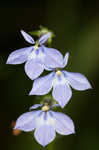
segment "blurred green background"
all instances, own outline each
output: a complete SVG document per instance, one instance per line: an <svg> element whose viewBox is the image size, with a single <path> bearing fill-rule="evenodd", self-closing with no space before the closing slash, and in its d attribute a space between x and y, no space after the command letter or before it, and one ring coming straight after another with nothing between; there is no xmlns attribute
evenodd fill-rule
<svg viewBox="0 0 99 150"><path fill-rule="evenodd" d="M99 89L99 48L99 1L97 0L92 1L88 0L43 0L17 1L10 1L1 1L0 4L0 101L1 105L0 112L0 139L1 143L0 148L6 150L40 150L44 149L55 150L65 149L70 150L99 150L99 97L98 93ZM73 90L73 97L64 109L64 110L58 109L64 112L72 118L75 124L76 131L76 135L64 136L59 136L48 146L44 148L37 143L34 138L33 133L22 133L17 136L13 136L11 125L13 120L15 120L24 112L28 111L29 107L34 104L40 102L40 97L28 96L28 94L31 89L33 83L26 75L24 71L24 64L15 66L5 64L8 56L11 52L17 49L24 47L28 45L23 38L20 33L20 29L23 29L28 32L39 28L40 25L47 27L52 30L53 30L56 36L53 40L52 46L60 50L64 55L66 51L70 51L70 57L68 65L66 69L73 72L79 72L83 74L88 78L92 85L93 89L87 91L81 92Z"/></svg>

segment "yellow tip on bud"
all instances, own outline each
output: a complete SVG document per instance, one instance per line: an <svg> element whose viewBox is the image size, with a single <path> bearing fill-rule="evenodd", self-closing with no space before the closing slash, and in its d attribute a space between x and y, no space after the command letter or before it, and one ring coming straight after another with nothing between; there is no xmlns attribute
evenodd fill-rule
<svg viewBox="0 0 99 150"><path fill-rule="evenodd" d="M34 50L38 49L38 46L36 44L34 47Z"/></svg>
<svg viewBox="0 0 99 150"><path fill-rule="evenodd" d="M46 105L42 107L42 111L47 111L51 108L47 105Z"/></svg>
<svg viewBox="0 0 99 150"><path fill-rule="evenodd" d="M56 75L61 75L62 73L59 69L57 72L56 70Z"/></svg>

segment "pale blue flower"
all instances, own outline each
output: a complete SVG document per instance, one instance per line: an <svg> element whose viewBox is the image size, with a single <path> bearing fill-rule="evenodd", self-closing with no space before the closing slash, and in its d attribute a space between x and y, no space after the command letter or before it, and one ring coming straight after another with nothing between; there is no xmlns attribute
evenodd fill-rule
<svg viewBox="0 0 99 150"><path fill-rule="evenodd" d="M29 94L32 95L43 95L49 93L53 86L53 89L52 94L54 99L59 103L61 107L63 107L67 104L70 99L72 95L71 87L77 90L84 91L82 90L90 89L91 87L90 83L89 82L85 76L79 73L67 72L69 71L62 70L62 68L63 68L67 65L69 56L69 53L66 53L65 58L64 56L63 64L59 66L57 70L57 68L50 68L46 67L46 70L49 70L53 72L43 77L40 77L38 78L34 81L32 89Z"/></svg>
<svg viewBox="0 0 99 150"><path fill-rule="evenodd" d="M49 32L39 38L38 41L35 42L33 38L28 34L22 30L21 32L24 38L28 43L33 44L33 46L23 48L15 51L10 54L7 61L7 64L21 64L25 62L26 62L25 67L25 71L29 78L33 80L36 78L44 71L45 65L49 67L53 67L51 68L58 67L60 65L63 59L62 55L61 54L58 50L52 48L48 48L44 46L44 44L48 39L51 35L51 33Z"/></svg>
<svg viewBox="0 0 99 150"><path fill-rule="evenodd" d="M56 136L56 132L62 135L65 135L74 134L75 132L73 121L66 115L62 113L58 112L55 112L51 110L51 106L46 103L43 105L37 104L31 107L30 109L34 109L38 107L42 107L42 109L40 110L34 110L23 114L17 119L15 129L18 129L26 132L35 130L34 131L34 136L37 142L43 146L45 146L51 142L53 141ZM53 105L52 107L54 107Z"/></svg>

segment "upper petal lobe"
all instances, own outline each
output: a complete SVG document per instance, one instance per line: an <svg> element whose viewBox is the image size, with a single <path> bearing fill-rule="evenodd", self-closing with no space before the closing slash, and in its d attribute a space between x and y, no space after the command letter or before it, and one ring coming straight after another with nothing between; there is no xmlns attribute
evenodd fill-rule
<svg viewBox="0 0 99 150"><path fill-rule="evenodd" d="M42 106L42 104L35 104L29 108L29 110L36 109Z"/></svg>
<svg viewBox="0 0 99 150"><path fill-rule="evenodd" d="M62 68L63 68L67 65L69 57L69 53L68 51L65 55L63 62L63 64Z"/></svg>
<svg viewBox="0 0 99 150"><path fill-rule="evenodd" d="M48 39L51 35L51 33L49 32L40 37L39 41L40 45L44 44Z"/></svg>
<svg viewBox="0 0 99 150"><path fill-rule="evenodd" d="M33 38L27 33L25 31L21 30L21 33L26 41L31 44L34 44L35 42Z"/></svg>

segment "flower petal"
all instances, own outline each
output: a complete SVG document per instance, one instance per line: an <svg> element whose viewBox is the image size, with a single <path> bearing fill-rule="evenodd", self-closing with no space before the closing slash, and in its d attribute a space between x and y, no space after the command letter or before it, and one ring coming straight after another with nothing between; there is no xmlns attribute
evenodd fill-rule
<svg viewBox="0 0 99 150"><path fill-rule="evenodd" d="M25 65L25 71L28 77L32 80L33 80L40 76L43 71L44 71L44 67L43 64L40 63L32 59L30 60L28 60Z"/></svg>
<svg viewBox="0 0 99 150"><path fill-rule="evenodd" d="M34 81L33 85L32 90L31 90L29 95L44 95L48 93L51 89L52 87L53 73L50 73L50 74L43 77L41 77L35 80Z"/></svg>
<svg viewBox="0 0 99 150"><path fill-rule="evenodd" d="M33 38L27 33L25 31L21 30L21 33L26 41L31 44L35 44L35 42Z"/></svg>
<svg viewBox="0 0 99 150"><path fill-rule="evenodd" d="M62 81L58 80L60 81L56 80L57 81L53 82L53 90L52 94L54 98L59 104L62 108L67 104L70 99L72 95L72 93L71 89L64 79L64 78L60 80Z"/></svg>
<svg viewBox="0 0 99 150"><path fill-rule="evenodd" d="M44 44L48 39L51 35L51 33L49 32L40 37L39 41L40 45Z"/></svg>
<svg viewBox="0 0 99 150"><path fill-rule="evenodd" d="M58 131L58 133L63 135L67 135L75 133L74 125L72 120L66 115L62 113L58 112L53 112L53 116L55 120L55 128L57 133Z"/></svg>
<svg viewBox="0 0 99 150"><path fill-rule="evenodd" d="M27 48L23 48L15 51L10 54L7 60L6 64L20 64L24 63L27 59L29 54L30 54L33 49L33 47L25 47Z"/></svg>
<svg viewBox="0 0 99 150"><path fill-rule="evenodd" d="M35 109L42 106L42 104L35 104L28 109L30 110Z"/></svg>
<svg viewBox="0 0 99 150"><path fill-rule="evenodd" d="M48 125L44 125L40 127L35 130L34 134L35 138L39 144L42 144L40 145L45 146L54 140L55 136L56 136L55 131L53 127Z"/></svg>
<svg viewBox="0 0 99 150"><path fill-rule="evenodd" d="M44 64L45 55L43 50L42 47L38 47L35 51L35 49L29 54L28 59L28 60L35 59L36 62L43 63Z"/></svg>
<svg viewBox="0 0 99 150"><path fill-rule="evenodd" d="M40 111L36 111L28 112L23 114L17 119L16 124L14 129L18 129L23 131L27 131L26 132L34 130L35 126L36 126L35 123L35 118L37 118L37 116L41 113L41 109Z"/></svg>
<svg viewBox="0 0 99 150"><path fill-rule="evenodd" d="M63 68L67 65L69 57L69 53L68 51L65 55L62 68Z"/></svg>
<svg viewBox="0 0 99 150"><path fill-rule="evenodd" d="M77 73L69 72L65 71L66 77L72 87L73 88L77 90L82 90L91 89L92 88L91 85L85 76L79 73Z"/></svg>
<svg viewBox="0 0 99 150"><path fill-rule="evenodd" d="M54 104L51 106L52 108L59 107L61 106L58 104Z"/></svg>
<svg viewBox="0 0 99 150"><path fill-rule="evenodd" d="M45 59L45 66L49 68L57 68L62 66L63 64L63 57L61 53L57 50L53 48L48 48L44 46L41 47L45 50L44 51L46 56Z"/></svg>
<svg viewBox="0 0 99 150"><path fill-rule="evenodd" d="M52 68L48 68L48 67L44 65L44 69L48 71L53 71L56 70Z"/></svg>

